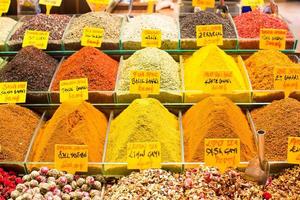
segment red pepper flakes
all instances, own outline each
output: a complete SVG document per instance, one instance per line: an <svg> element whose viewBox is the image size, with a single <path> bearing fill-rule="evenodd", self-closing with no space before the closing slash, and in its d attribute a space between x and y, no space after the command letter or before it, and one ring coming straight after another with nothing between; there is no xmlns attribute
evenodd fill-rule
<svg viewBox="0 0 300 200"><path fill-rule="evenodd" d="M281 19L273 15L263 13L258 10L255 10L251 12L244 13L234 18L234 21L240 38L258 38L260 33L260 29L262 28L266 28L283 29L288 30L287 34L287 38L293 38L292 34L289 30L288 25Z"/></svg>
<svg viewBox="0 0 300 200"><path fill-rule="evenodd" d="M89 91L110 91L114 90L115 86L116 79L118 67L118 62L113 59L99 50L95 48L91 47L83 47L83 48L71 56L66 60L62 63L53 83L52 87L52 91L59 91L59 82L62 80L66 80L80 78L87 78L89 83Z"/></svg>
<svg viewBox="0 0 300 200"><path fill-rule="evenodd" d="M7 172L0 168L0 200L2 200L9 199L10 197L11 192L15 190L17 184L21 183L23 182L21 178L17 177L15 172Z"/></svg>

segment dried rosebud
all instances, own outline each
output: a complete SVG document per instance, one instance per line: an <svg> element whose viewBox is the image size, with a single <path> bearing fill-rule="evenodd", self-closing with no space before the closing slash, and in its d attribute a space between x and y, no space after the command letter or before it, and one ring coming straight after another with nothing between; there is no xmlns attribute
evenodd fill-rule
<svg viewBox="0 0 300 200"><path fill-rule="evenodd" d="M74 175L70 174L66 174L65 176L69 184L70 183L74 180Z"/></svg>
<svg viewBox="0 0 300 200"><path fill-rule="evenodd" d="M11 193L11 197L14 199L15 199L19 196L20 196L21 193L17 190L15 190Z"/></svg>
<svg viewBox="0 0 300 200"><path fill-rule="evenodd" d="M59 179L57 181L57 183L61 186L63 186L67 184L68 182L67 178L64 176L63 176L59 177Z"/></svg>
<svg viewBox="0 0 300 200"><path fill-rule="evenodd" d="M184 183L185 187L188 188L192 188L193 183L191 178L186 178L185 182Z"/></svg>
<svg viewBox="0 0 300 200"><path fill-rule="evenodd" d="M59 196L61 195L61 189L60 191L57 187L55 190L54 188L53 194Z"/></svg>
<svg viewBox="0 0 300 200"><path fill-rule="evenodd" d="M71 198L69 194L63 194L62 196L62 200L70 200Z"/></svg>
<svg viewBox="0 0 300 200"><path fill-rule="evenodd" d="M81 187L81 190L84 191L89 191L91 188L92 187L87 184L83 184Z"/></svg>
<svg viewBox="0 0 300 200"><path fill-rule="evenodd" d="M106 182L104 177L101 175L96 175L95 178L95 180L101 182L101 183L105 183Z"/></svg>
<svg viewBox="0 0 300 200"><path fill-rule="evenodd" d="M18 184L16 187L16 191L17 189L20 193L21 192L25 191L26 187L24 184Z"/></svg>
<svg viewBox="0 0 300 200"><path fill-rule="evenodd" d="M47 175L48 171L49 173L49 168L47 167L42 167L40 170L40 174L45 175Z"/></svg>
<svg viewBox="0 0 300 200"><path fill-rule="evenodd" d="M48 177L47 180L48 184L50 182L55 182L57 180L53 177Z"/></svg>
<svg viewBox="0 0 300 200"><path fill-rule="evenodd" d="M49 190L49 184L47 183L41 183L40 182L39 187L41 194L46 194Z"/></svg>
<svg viewBox="0 0 300 200"><path fill-rule="evenodd" d="M72 181L71 184L72 189L76 190L75 189L77 188L77 184L76 181Z"/></svg>
<svg viewBox="0 0 300 200"><path fill-rule="evenodd" d="M37 187L39 184L39 182L35 180L31 180L30 183L30 187Z"/></svg>
<svg viewBox="0 0 300 200"><path fill-rule="evenodd" d="M272 198L272 195L268 192L264 192L263 194L263 198L266 200L268 200Z"/></svg>
<svg viewBox="0 0 300 200"><path fill-rule="evenodd" d="M36 193L33 198L33 200L44 200L44 199L43 195Z"/></svg>
<svg viewBox="0 0 300 200"><path fill-rule="evenodd" d="M93 185L95 181L95 180L92 176L88 176L87 178L86 176L86 183L89 185Z"/></svg>
<svg viewBox="0 0 300 200"><path fill-rule="evenodd" d="M22 199L25 200L32 200L33 197L34 196L28 193L26 193L22 195Z"/></svg>
<svg viewBox="0 0 300 200"><path fill-rule="evenodd" d="M80 187L85 183L85 179L83 178L79 178L76 182L78 186L79 187Z"/></svg>
<svg viewBox="0 0 300 200"><path fill-rule="evenodd" d="M52 192L48 192L43 196L48 200L49 199L50 200L51 199L52 200L54 195L53 194Z"/></svg>
<svg viewBox="0 0 300 200"><path fill-rule="evenodd" d="M97 181L95 181L93 187L98 190L101 190L102 186L101 182Z"/></svg>
<svg viewBox="0 0 300 200"><path fill-rule="evenodd" d="M40 175L38 171L32 171L30 174L31 178L34 179L38 176Z"/></svg>
<svg viewBox="0 0 300 200"><path fill-rule="evenodd" d="M53 192L56 188L57 190L57 186L55 182L48 182L49 187L48 190Z"/></svg>
<svg viewBox="0 0 300 200"><path fill-rule="evenodd" d="M47 180L47 178L43 176L40 175L36 177L35 180L37 180L40 184L42 182L46 182Z"/></svg>
<svg viewBox="0 0 300 200"><path fill-rule="evenodd" d="M51 176L55 178L59 178L58 177L60 173L58 170L54 169L50 169L48 172L48 176Z"/></svg>
<svg viewBox="0 0 300 200"><path fill-rule="evenodd" d="M63 192L66 193L70 194L68 193L72 192L72 186L68 185L65 185L63 188Z"/></svg>
<svg viewBox="0 0 300 200"><path fill-rule="evenodd" d="M91 199L93 200L101 200L101 197L100 196L96 196Z"/></svg>
<svg viewBox="0 0 300 200"><path fill-rule="evenodd" d="M91 198L92 197L99 196L101 195L101 192L97 190L91 190L90 193Z"/></svg>
<svg viewBox="0 0 300 200"><path fill-rule="evenodd" d="M31 176L29 175L24 175L22 178L22 179L25 183L25 181L30 181L31 180Z"/></svg>
<svg viewBox="0 0 300 200"><path fill-rule="evenodd" d="M24 183L23 182L23 180L19 177L18 176L15 180L16 184Z"/></svg>

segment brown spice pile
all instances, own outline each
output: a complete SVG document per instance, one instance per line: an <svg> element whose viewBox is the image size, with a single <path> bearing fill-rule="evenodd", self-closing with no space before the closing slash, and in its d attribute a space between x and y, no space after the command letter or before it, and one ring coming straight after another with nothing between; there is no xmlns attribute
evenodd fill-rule
<svg viewBox="0 0 300 200"><path fill-rule="evenodd" d="M0 154L0 161L24 161L27 150L34 131L38 124L39 120L39 116L30 110L17 105L0 105L0 143L1 147Z"/></svg>
<svg viewBox="0 0 300 200"><path fill-rule="evenodd" d="M266 130L265 141L265 151L267 159L274 161L281 161L287 159L287 152L288 136L300 137L300 102L291 98L287 98L282 100L272 102L272 104L255 110L251 112L252 117L256 127L256 130Z"/></svg>

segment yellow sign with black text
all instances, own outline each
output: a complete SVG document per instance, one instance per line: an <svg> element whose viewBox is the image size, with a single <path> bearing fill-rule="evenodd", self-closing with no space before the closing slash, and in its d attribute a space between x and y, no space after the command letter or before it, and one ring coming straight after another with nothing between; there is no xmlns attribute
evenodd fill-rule
<svg viewBox="0 0 300 200"><path fill-rule="evenodd" d="M162 35L161 30L155 29L146 29L142 30L141 46L144 47L153 47L160 48L161 46Z"/></svg>
<svg viewBox="0 0 300 200"><path fill-rule="evenodd" d="M0 17L3 13L7 13L9 9L11 1L12 0L0 0Z"/></svg>
<svg viewBox="0 0 300 200"><path fill-rule="evenodd" d="M214 25L197 25L196 28L196 34L197 46L205 46L210 44L217 45L223 45L223 28L222 24L216 24Z"/></svg>
<svg viewBox="0 0 300 200"><path fill-rule="evenodd" d="M43 49L43 50L47 49L48 42L49 38L49 32L45 31L38 31L30 30L26 30L23 40L22 47L31 46L35 46L36 48Z"/></svg>
<svg viewBox="0 0 300 200"><path fill-rule="evenodd" d="M60 81L60 102L82 100L82 101L87 100L88 100L88 82L87 78L82 78L80 79L76 79L64 80Z"/></svg>
<svg viewBox="0 0 300 200"><path fill-rule="evenodd" d="M205 92L214 93L227 93L232 91L233 89L233 72L228 70L229 71L205 71L203 72L204 82L205 89L204 90Z"/></svg>
<svg viewBox="0 0 300 200"><path fill-rule="evenodd" d="M200 7L200 8L205 10L207 8L214 8L215 6L215 0L192 0L192 6L195 7Z"/></svg>
<svg viewBox="0 0 300 200"><path fill-rule="evenodd" d="M83 46L100 47L102 43L104 35L104 29L100 28L89 27L85 27L83 30L83 32L81 40L81 45Z"/></svg>
<svg viewBox="0 0 300 200"><path fill-rule="evenodd" d="M260 30L260 35L259 48L262 49L271 49L280 50L284 50L286 46L286 40L287 30L281 29L267 29L263 28L261 29Z"/></svg>
<svg viewBox="0 0 300 200"><path fill-rule="evenodd" d="M26 101L27 86L27 82L3 82L1 83L0 84L0 103L25 103Z"/></svg>
<svg viewBox="0 0 300 200"><path fill-rule="evenodd" d="M300 137L288 137L288 144L287 159L288 163L293 164L300 164Z"/></svg>
<svg viewBox="0 0 300 200"><path fill-rule="evenodd" d="M54 6L59 7L61 5L62 1L63 0L40 0L39 3L39 4L46 5Z"/></svg>
<svg viewBox="0 0 300 200"><path fill-rule="evenodd" d="M275 67L274 70L274 89L276 90L280 90L291 91L300 90L300 67Z"/></svg>

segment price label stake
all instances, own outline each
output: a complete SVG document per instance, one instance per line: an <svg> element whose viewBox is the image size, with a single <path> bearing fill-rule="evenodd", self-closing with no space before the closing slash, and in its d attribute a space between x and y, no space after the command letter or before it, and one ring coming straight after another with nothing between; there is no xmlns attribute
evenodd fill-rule
<svg viewBox="0 0 300 200"><path fill-rule="evenodd" d="M11 1L12 0L0 0L0 17L1 17L3 13L7 13L9 9Z"/></svg>
<svg viewBox="0 0 300 200"><path fill-rule="evenodd" d="M215 6L215 0L192 0L192 6L195 7L199 7L204 10L207 8L214 8Z"/></svg>
<svg viewBox="0 0 300 200"><path fill-rule="evenodd" d="M206 167L207 166L213 167L217 167L219 168L221 172L223 172L228 168L235 168L239 165L240 161L240 140L238 139L205 139L205 154L204 158Z"/></svg>
<svg viewBox="0 0 300 200"><path fill-rule="evenodd" d="M204 71L203 74L204 80L205 92L214 93L222 93L231 92L233 89L233 72L231 71Z"/></svg>
<svg viewBox="0 0 300 200"><path fill-rule="evenodd" d="M87 78L82 78L80 79L76 79L64 80L60 81L60 102L71 101L82 100L80 101L88 100L88 82Z"/></svg>
<svg viewBox="0 0 300 200"><path fill-rule="evenodd" d="M161 31L157 29L146 29L142 30L141 46L144 47L155 47L160 48L161 46L162 40L161 42L162 35Z"/></svg>
<svg viewBox="0 0 300 200"><path fill-rule="evenodd" d="M103 41L104 33L104 29L100 28L89 27L85 27L83 30L83 34L81 40L81 45L84 46L99 47L97 48L101 47L102 41Z"/></svg>
<svg viewBox="0 0 300 200"><path fill-rule="evenodd" d="M61 5L62 1L63 0L40 0L39 3L39 4L44 5L46 5L46 14L49 15L50 15L50 12L53 6L59 7Z"/></svg>
<svg viewBox="0 0 300 200"><path fill-rule="evenodd" d="M72 145L56 144L55 147L55 157L54 155L55 161L55 168L62 171L66 171L72 174L74 174L77 172L87 172L88 170L88 146L86 145Z"/></svg>
<svg viewBox="0 0 300 200"><path fill-rule="evenodd" d="M105 7L109 4L109 0L87 0L87 2L89 6L92 11L100 11L104 9L105 9Z"/></svg>
<svg viewBox="0 0 300 200"><path fill-rule="evenodd" d="M287 159L288 163L293 164L300 164L300 137L288 137L288 144Z"/></svg>
<svg viewBox="0 0 300 200"><path fill-rule="evenodd" d="M157 168L161 168L161 144L158 142L142 142L138 143L128 143L127 146L127 160L128 164L127 168L130 169L142 169Z"/></svg>
<svg viewBox="0 0 300 200"><path fill-rule="evenodd" d="M27 86L27 82L3 82L1 83L0 84L0 103L25 103L26 101Z"/></svg>
<svg viewBox="0 0 300 200"><path fill-rule="evenodd" d="M286 40L287 30L283 29L267 29L263 28L261 29L260 30L260 35L259 48L262 49L271 49L280 50L284 50L286 45Z"/></svg>
<svg viewBox="0 0 300 200"><path fill-rule="evenodd" d="M215 25L197 25L196 28L196 34L197 46L205 46L210 44L217 45L223 45L223 28L222 24L217 24Z"/></svg>
<svg viewBox="0 0 300 200"><path fill-rule="evenodd" d="M146 98L149 94L159 94L160 92L160 71L153 71L135 70L131 70L130 73L130 93L133 94L140 94L142 98Z"/></svg>
<svg viewBox="0 0 300 200"><path fill-rule="evenodd" d="M43 50L47 49L48 42L49 38L49 32L45 31L38 31L30 30L26 30L23 40L22 47L31 46L35 46L36 48L43 49Z"/></svg>
<svg viewBox="0 0 300 200"><path fill-rule="evenodd" d="M274 89L277 90L284 90L285 92L285 96L288 97L291 91L300 90L300 67L275 67L274 70Z"/></svg>

